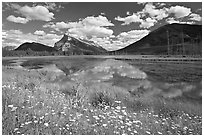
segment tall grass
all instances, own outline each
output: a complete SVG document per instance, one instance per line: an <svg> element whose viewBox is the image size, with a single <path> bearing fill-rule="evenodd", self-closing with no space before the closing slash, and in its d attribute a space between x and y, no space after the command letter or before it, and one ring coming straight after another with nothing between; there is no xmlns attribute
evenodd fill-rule
<svg viewBox="0 0 204 137"><path fill-rule="evenodd" d="M157 98L138 98L131 96L131 94L124 89L105 84L96 84L86 87L85 87L83 83L59 83L54 81L60 76L49 72L18 70L10 69L3 67L3 71L2 75L3 80L2 87L2 134L7 135L25 134L34 135L43 135L47 134L58 135L68 135L72 134L87 135L87 134L100 135L105 134L112 135L130 134L128 135L145 134L202 134L202 119L200 113L191 114L191 111L183 110L180 108L173 107L179 104ZM184 107L192 107L192 104L182 103L181 101L180 106L184 105ZM192 109L192 111L199 112L200 106L196 108Z"/></svg>

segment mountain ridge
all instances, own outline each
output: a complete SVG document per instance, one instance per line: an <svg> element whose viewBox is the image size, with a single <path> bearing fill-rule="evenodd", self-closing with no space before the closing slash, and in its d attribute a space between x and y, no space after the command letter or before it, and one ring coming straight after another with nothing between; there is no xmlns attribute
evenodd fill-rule
<svg viewBox="0 0 204 137"><path fill-rule="evenodd" d="M81 40L83 39L73 37L69 35L64 34L62 38L57 42L54 44L54 48L60 51L71 52L81 54L98 54L107 52L107 50L106 50L99 45L91 41L85 40Z"/></svg>
<svg viewBox="0 0 204 137"><path fill-rule="evenodd" d="M17 48L15 49L16 51L21 50L23 50L24 51L29 49L33 51L43 51L52 52L57 50L52 47L48 46L47 46L43 44L35 42L26 42L22 44Z"/></svg>
<svg viewBox="0 0 204 137"><path fill-rule="evenodd" d="M182 52L181 45L183 44L186 49L185 54L201 54L200 52L199 52L201 48L202 46L202 25L194 25L184 24L172 23L174 24L169 24L162 26L151 32L147 35L138 41L135 42L121 49L114 51L108 52L110 53L125 54L168 54L168 42L169 40L169 45L172 46L171 52L173 52L170 54L183 54L185 53L180 53ZM191 48L195 49L197 51L191 51ZM198 52L200 53L192 53L194 52ZM194 44L194 47L191 46ZM194 42L194 43L191 42L195 41Z"/></svg>

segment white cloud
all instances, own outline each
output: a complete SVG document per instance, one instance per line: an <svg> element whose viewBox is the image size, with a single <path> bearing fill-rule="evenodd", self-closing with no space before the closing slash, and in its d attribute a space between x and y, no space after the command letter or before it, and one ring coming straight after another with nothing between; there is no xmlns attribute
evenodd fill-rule
<svg viewBox="0 0 204 137"><path fill-rule="evenodd" d="M196 22L190 21L181 21L177 20L174 18L170 18L166 19L166 22L170 24L174 23L185 24L194 24Z"/></svg>
<svg viewBox="0 0 204 137"><path fill-rule="evenodd" d="M96 26L82 26L84 27L74 28L70 28L68 31L68 33L72 34L76 34L79 37L90 38L94 36L99 37L107 37L113 34L113 30L107 28Z"/></svg>
<svg viewBox="0 0 204 137"><path fill-rule="evenodd" d="M86 26L90 26L94 27L92 26L101 27L110 26L114 26L114 24L105 17L100 15L97 17L89 16L82 20L77 22L66 22L68 23L61 21L63 22L59 22L53 23L55 22L50 22L42 26L45 28L51 28L59 31L60 29L73 28L84 28Z"/></svg>
<svg viewBox="0 0 204 137"><path fill-rule="evenodd" d="M183 6L177 6L179 5L170 7L168 12L171 13L173 13L176 18L180 18L188 16L191 12L191 9Z"/></svg>
<svg viewBox="0 0 204 137"><path fill-rule="evenodd" d="M118 40L124 44L126 46L130 44L139 40L148 34L149 34L149 30L145 30L147 29L143 30L132 30L127 32L123 32L121 33L117 36Z"/></svg>
<svg viewBox="0 0 204 137"><path fill-rule="evenodd" d="M127 10L126 15L130 15L130 12L128 11Z"/></svg>
<svg viewBox="0 0 204 137"><path fill-rule="evenodd" d="M47 34L43 31L41 30L37 30L33 33L36 35L42 35L40 36Z"/></svg>
<svg viewBox="0 0 204 137"><path fill-rule="evenodd" d="M175 23L179 23L179 21L174 19L175 18L168 18L167 17L166 22L170 24Z"/></svg>
<svg viewBox="0 0 204 137"><path fill-rule="evenodd" d="M12 15L11 15L7 17L7 20L13 22L17 23L26 24L28 21L28 19L20 17L16 17Z"/></svg>
<svg viewBox="0 0 204 137"><path fill-rule="evenodd" d="M45 28L51 28L58 31L61 29L68 29L68 33L72 35L72 36L86 38L90 38L95 36L98 37L107 37L112 35L113 34L113 30L108 28L108 26L113 26L115 25L104 16L99 15L98 17L90 16L77 22L57 22L55 23L51 22L44 25L42 26Z"/></svg>
<svg viewBox="0 0 204 137"><path fill-rule="evenodd" d="M55 15L51 12L49 12L49 10L45 7L44 6L40 6L30 7L26 5L27 6L24 6L19 9L18 8L18 12L19 12L28 19L31 20L39 20L46 21L50 21L55 18L53 16Z"/></svg>
<svg viewBox="0 0 204 137"><path fill-rule="evenodd" d="M190 14L189 18L190 16L189 20L200 21L202 21L202 17L198 14L193 13L191 14Z"/></svg>
<svg viewBox="0 0 204 137"><path fill-rule="evenodd" d="M133 15L128 16L123 18L119 16L114 18L116 19L115 20L124 22L124 23L120 25L127 25L134 22L139 22L143 21L140 19L140 15L133 14Z"/></svg>
<svg viewBox="0 0 204 137"><path fill-rule="evenodd" d="M98 17L94 17L92 16L86 17L86 18L82 20L82 24L84 24L86 26L90 25L91 26L114 26L114 24L109 21L106 17L99 15Z"/></svg>
<svg viewBox="0 0 204 137"><path fill-rule="evenodd" d="M53 2L46 2L45 4L47 5L45 7L50 10L59 12L61 10L59 9L65 8L63 6L57 3L57 4Z"/></svg>
<svg viewBox="0 0 204 137"><path fill-rule="evenodd" d="M149 28L153 26L154 26L154 25L157 21L155 19L149 18L147 18L141 22L140 27L143 28Z"/></svg>
<svg viewBox="0 0 204 137"><path fill-rule="evenodd" d="M147 3L144 8L143 10L143 14L145 14L146 13L150 15L150 17L154 18L158 20L160 20L168 16L167 9L165 8L160 9L156 9L156 7L151 3Z"/></svg>
<svg viewBox="0 0 204 137"><path fill-rule="evenodd" d="M4 46L8 46L8 44L18 47L21 44L25 42L37 42L50 46L54 46L54 43L61 39L62 36L54 34L34 35L36 34L28 33L23 33L22 31L18 30L11 30L7 31L4 31L4 41L2 41L2 45ZM40 32L39 30L38 33Z"/></svg>
<svg viewBox="0 0 204 137"><path fill-rule="evenodd" d="M115 50L126 47L127 46L130 44L139 40L145 36L149 33L149 30L130 30L132 31L124 32L123 32L116 36L112 35L108 37L98 38L100 37L91 37L93 38L89 39L100 45L104 48L111 51L111 50Z"/></svg>

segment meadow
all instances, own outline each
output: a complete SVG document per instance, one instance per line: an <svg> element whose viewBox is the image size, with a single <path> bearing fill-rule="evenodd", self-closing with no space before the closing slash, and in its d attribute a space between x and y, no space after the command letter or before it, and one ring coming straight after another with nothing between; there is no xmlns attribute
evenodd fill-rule
<svg viewBox="0 0 204 137"><path fill-rule="evenodd" d="M123 88L106 83L94 84L90 86L85 86L84 81L78 81L74 82L68 81L59 82L59 80L67 76L61 73L55 73L44 70L32 69L16 69L8 65L2 66L2 134L5 135L202 135L202 104L196 101L192 102L180 97L173 99L164 98L158 95L152 96L138 96L137 93L132 94ZM65 69L62 62L60 67ZM83 60L82 62L77 64L83 64ZM148 68L144 68L149 72ZM93 65L94 61L90 64Z"/></svg>

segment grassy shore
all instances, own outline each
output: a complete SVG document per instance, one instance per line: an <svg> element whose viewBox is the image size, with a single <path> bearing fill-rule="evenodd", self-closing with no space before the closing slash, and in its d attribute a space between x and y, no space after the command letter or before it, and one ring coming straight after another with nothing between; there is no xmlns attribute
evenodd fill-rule
<svg viewBox="0 0 204 137"><path fill-rule="evenodd" d="M42 135L46 134L53 135L85 135L89 134L98 135L106 134L111 135L119 135L123 134L134 135L154 134L156 135L163 134L167 135L172 134L176 135L181 134L197 134L202 135L202 108L201 104L196 104L179 100L170 100L157 97L142 97L144 98L134 97L124 89L101 83L87 87L84 86L82 81L61 83L57 81L62 77L60 74L45 71L29 70L18 70L3 66L2 71L2 134L5 135Z"/></svg>

